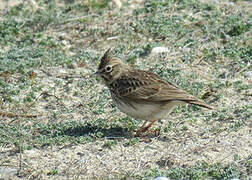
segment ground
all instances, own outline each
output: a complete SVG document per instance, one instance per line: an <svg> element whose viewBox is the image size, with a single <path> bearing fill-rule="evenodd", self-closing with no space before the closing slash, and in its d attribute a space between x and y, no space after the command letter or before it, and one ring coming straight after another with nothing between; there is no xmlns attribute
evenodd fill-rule
<svg viewBox="0 0 252 180"><path fill-rule="evenodd" d="M252 179L252 68L251 64L252 54L252 1L233 0L225 1L194 0L184 1L173 0L167 1L146 0L122 1L121 10L113 1L83 0L50 0L6 1L0 3L1 14L0 19L0 106L0 179L149 179L161 176L166 176L172 179L228 179L233 178ZM153 126L152 130L160 131L159 135L146 134L142 137L136 137L132 135L143 121L128 117L118 110L111 99L109 92L100 79L94 75L101 55L111 46L114 55L120 58L131 67L153 71L169 82L173 83L205 101L215 109L209 110L193 106L177 107L170 115ZM158 47L166 51L160 52L153 51Z"/></svg>

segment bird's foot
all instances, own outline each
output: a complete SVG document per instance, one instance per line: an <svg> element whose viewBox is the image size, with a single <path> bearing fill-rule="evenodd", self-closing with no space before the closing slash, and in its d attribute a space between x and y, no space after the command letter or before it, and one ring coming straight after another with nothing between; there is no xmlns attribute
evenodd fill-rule
<svg viewBox="0 0 252 180"><path fill-rule="evenodd" d="M136 131L135 131L133 135L136 137L143 137L150 136L150 135L155 137L160 135L160 130L151 130L147 128L142 128L144 129L140 129Z"/></svg>

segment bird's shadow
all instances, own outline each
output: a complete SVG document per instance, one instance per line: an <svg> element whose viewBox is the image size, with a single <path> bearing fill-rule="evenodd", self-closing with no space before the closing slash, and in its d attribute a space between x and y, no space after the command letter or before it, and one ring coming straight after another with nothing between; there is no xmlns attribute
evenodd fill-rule
<svg viewBox="0 0 252 180"><path fill-rule="evenodd" d="M128 128L124 128L119 126L109 127L101 127L101 126L88 123L87 124L83 125L85 124L75 127L69 127L63 130L61 135L72 136L74 137L87 136L93 139L107 137L112 139L115 138L130 138L132 133L130 132Z"/></svg>

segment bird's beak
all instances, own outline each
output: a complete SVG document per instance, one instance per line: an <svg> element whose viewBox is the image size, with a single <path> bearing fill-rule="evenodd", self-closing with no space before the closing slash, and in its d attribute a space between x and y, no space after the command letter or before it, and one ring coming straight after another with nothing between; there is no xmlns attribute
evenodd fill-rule
<svg viewBox="0 0 252 180"><path fill-rule="evenodd" d="M95 75L99 75L101 73L98 71L96 72L92 74L91 73L91 77Z"/></svg>

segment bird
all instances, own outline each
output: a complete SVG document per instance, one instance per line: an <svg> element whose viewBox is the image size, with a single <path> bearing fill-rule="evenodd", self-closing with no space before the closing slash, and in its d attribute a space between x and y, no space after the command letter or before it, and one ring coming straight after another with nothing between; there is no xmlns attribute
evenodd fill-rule
<svg viewBox="0 0 252 180"><path fill-rule="evenodd" d="M149 71L137 69L132 68L125 64L122 60L115 56L111 52L111 47L105 51L105 52L100 59L100 62L98 66L97 74L103 79L103 83L107 86L110 92L112 98L114 102L119 110L127 115L144 121L141 127L135 131L136 135L137 136L149 130L150 127L157 121L166 118L173 108L180 105L189 104L197 105L198 106L209 109L213 109L212 107L201 100L169 82L165 81L161 77L154 73Z"/></svg>

